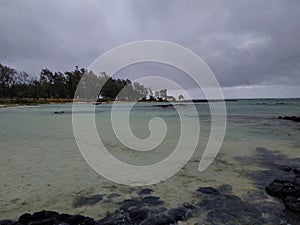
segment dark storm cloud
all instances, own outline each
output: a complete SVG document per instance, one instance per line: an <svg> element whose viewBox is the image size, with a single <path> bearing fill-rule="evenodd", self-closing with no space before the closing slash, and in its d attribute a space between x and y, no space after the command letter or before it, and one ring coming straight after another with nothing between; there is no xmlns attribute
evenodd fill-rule
<svg viewBox="0 0 300 225"><path fill-rule="evenodd" d="M249 85L281 85L300 86L300 31L299 27L300 15L300 2L296 0L283 1L275 0L197 1L164 1L160 0L142 1L137 0L133 1L53 1L37 0L33 1L1 0L0 5L0 62L36 74L45 67L55 70L70 70L76 65L86 67L95 59L106 51L120 44L146 39L158 39L175 42L189 48L201 56L209 65L223 87L229 87ZM145 72L149 74L153 70Z"/></svg>

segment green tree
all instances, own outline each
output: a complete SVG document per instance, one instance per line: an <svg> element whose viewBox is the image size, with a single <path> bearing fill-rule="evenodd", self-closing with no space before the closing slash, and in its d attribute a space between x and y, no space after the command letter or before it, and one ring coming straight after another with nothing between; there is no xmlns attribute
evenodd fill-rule
<svg viewBox="0 0 300 225"><path fill-rule="evenodd" d="M8 97L12 98L13 96L12 87L14 83L14 80L16 72L14 69L3 65L0 62L0 95L2 98L6 98Z"/></svg>

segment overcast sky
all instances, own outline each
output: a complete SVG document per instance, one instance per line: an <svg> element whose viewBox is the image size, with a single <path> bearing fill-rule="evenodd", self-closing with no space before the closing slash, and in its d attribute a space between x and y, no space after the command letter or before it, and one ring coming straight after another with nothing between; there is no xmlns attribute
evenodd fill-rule
<svg viewBox="0 0 300 225"><path fill-rule="evenodd" d="M74 1L58 0L0 0L0 63L37 75L43 67L56 71L72 70L76 65L86 68L98 57L112 48L124 43L148 39L163 40L177 43L192 50L204 59L215 74L224 91L226 97L300 97L300 0L247 0L224 1L162 0L117 0ZM185 82L186 78L166 67L146 65L132 70L149 75L158 75L162 73L170 73L177 74L177 80Z"/></svg>

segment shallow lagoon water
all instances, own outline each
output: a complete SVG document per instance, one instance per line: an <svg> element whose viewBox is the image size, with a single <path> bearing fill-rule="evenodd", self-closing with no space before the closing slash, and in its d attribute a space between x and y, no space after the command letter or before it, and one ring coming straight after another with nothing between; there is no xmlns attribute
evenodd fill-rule
<svg viewBox="0 0 300 225"><path fill-rule="evenodd" d="M117 184L103 178L90 168L83 158L75 142L72 127L72 104L64 105L45 105L30 107L0 108L0 194L0 219L10 218L15 220L21 213L39 211L43 209L52 210L73 214L78 213L90 216L96 219L103 217L109 212L114 212L119 206L117 202L137 196L137 192L142 188L135 188ZM198 165L210 132L210 115L207 103L196 103L199 115L201 126L200 142L193 157L182 170L168 180L146 187L154 190L153 195L162 197L167 208L175 207L184 202L196 203L194 192L197 188L208 186L215 187L225 184L231 185L234 194L251 202L251 193L257 189L248 174L260 169L258 164L241 162L235 158L248 156L255 157L255 148L262 147L273 150L277 150L292 158L299 157L300 137L300 124L290 121L284 121L276 118L282 115L299 115L300 105L300 100L294 99L271 99L267 100L242 100L230 102L226 102L228 116L227 129L223 145L218 156L210 167L201 174L198 170ZM114 156L127 162L139 165L148 164L159 161L167 156L172 150L178 139L180 126L176 110L169 108L153 107L153 103L138 103L131 112L130 119L133 131L140 139L149 136L148 122L154 115L164 118L168 126L168 132L166 140L155 150L155 154L147 154L137 153L123 146L114 136L110 124L110 104L97 105L95 117L97 128L104 143ZM93 205L86 204L79 207L73 204L77 198L99 194L104 199ZM82 104L82 113L91 113L92 106L88 104ZM121 194L112 201L108 201L108 196L112 193ZM186 110L186 116L189 116L189 104L178 106ZM120 110L127 107L126 103L119 103ZM55 111L64 111L64 114L54 114Z"/></svg>

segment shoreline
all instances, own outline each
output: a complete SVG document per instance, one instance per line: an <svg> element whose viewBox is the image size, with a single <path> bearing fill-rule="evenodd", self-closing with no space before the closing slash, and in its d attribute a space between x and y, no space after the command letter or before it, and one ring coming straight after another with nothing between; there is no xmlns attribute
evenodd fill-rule
<svg viewBox="0 0 300 225"><path fill-rule="evenodd" d="M16 107L23 106L32 106L48 104L66 104L73 103L74 99L51 98L47 99L31 99L33 98L15 99L12 100L8 99L1 99L0 97L0 108ZM100 104L121 103L131 102L152 103L173 103L171 102L178 103L201 103L216 102L220 101L229 102L235 102L239 101L256 100L260 101L263 100L270 100L270 98L258 98L246 99L248 98L242 99L232 99L228 98L230 99L219 100L215 99L198 99L175 101L147 101L149 100L142 101L144 100L136 101L128 101L122 100L108 101L98 102L100 106ZM96 103L97 103L97 101L93 100L79 99L74 100L78 103L86 104L91 103L91 104ZM294 100L299 98L274 98L274 100Z"/></svg>

